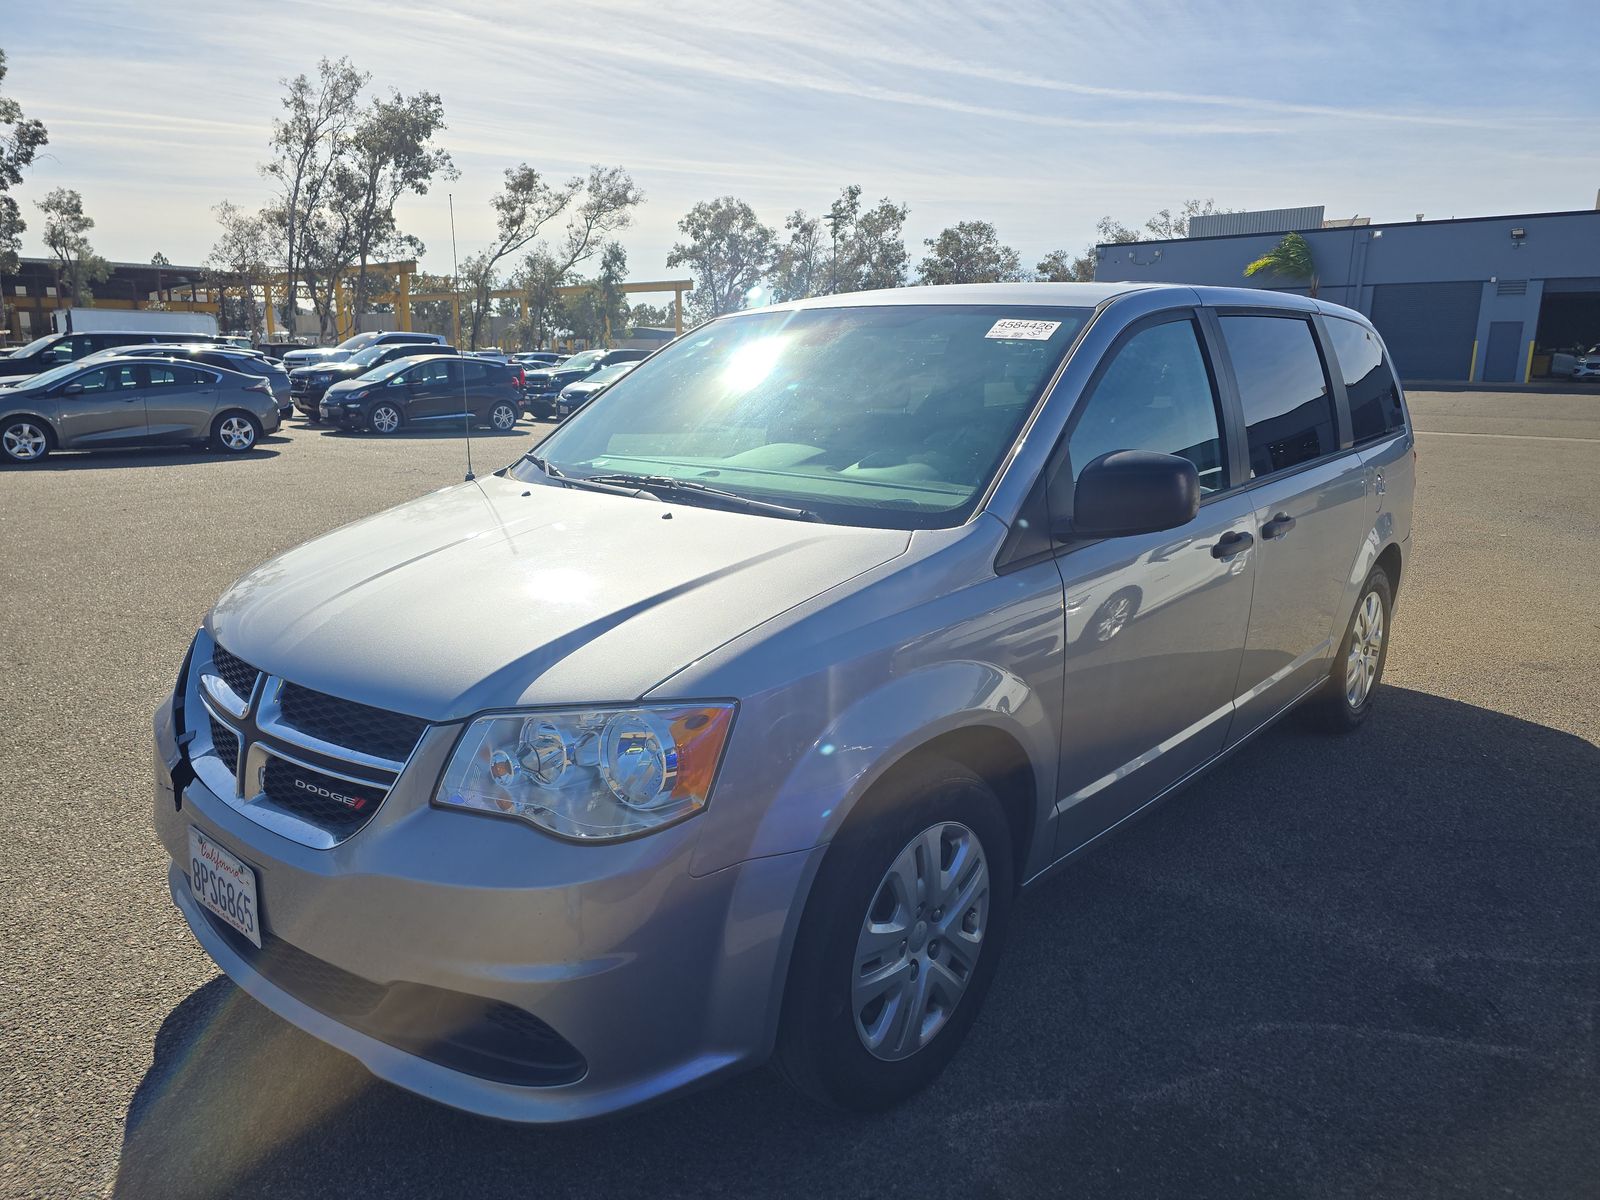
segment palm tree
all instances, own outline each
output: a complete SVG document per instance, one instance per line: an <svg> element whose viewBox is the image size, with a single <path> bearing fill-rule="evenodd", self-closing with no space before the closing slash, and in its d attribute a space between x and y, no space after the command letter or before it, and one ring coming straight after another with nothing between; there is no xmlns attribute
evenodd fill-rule
<svg viewBox="0 0 1600 1200"><path fill-rule="evenodd" d="M1246 266L1243 273L1247 277L1252 277L1264 270L1291 280L1303 281L1308 284L1310 296L1316 297L1318 289L1318 278L1311 248L1305 238L1299 232L1289 232L1272 249Z"/></svg>

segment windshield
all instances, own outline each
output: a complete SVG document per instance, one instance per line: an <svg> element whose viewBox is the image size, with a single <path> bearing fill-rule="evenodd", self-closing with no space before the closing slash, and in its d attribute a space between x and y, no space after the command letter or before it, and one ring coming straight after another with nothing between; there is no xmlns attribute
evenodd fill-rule
<svg viewBox="0 0 1600 1200"><path fill-rule="evenodd" d="M596 384L607 384L628 373L639 364L635 362L628 362L609 365L596 372L584 382L584 386Z"/></svg>
<svg viewBox="0 0 1600 1200"><path fill-rule="evenodd" d="M565 476L645 474L699 482L742 495L813 511L829 522L894 528L945 527L959 524L971 513L1055 369L1090 315L1087 308L897 305L755 313L712 322L631 371L544 442L538 453ZM543 478L538 465L523 461L512 472L523 481Z"/></svg>
<svg viewBox="0 0 1600 1200"><path fill-rule="evenodd" d="M580 353L573 356L561 364L561 370L585 370L592 366L605 352L600 350L594 350Z"/></svg>
<svg viewBox="0 0 1600 1200"><path fill-rule="evenodd" d="M379 335L378 333L370 332L356 335L337 345L336 350L355 351L363 349L373 344Z"/></svg>
<svg viewBox="0 0 1600 1200"><path fill-rule="evenodd" d="M14 351L11 356L16 359L34 355L60 339L61 335L52 334L43 336L32 341Z"/></svg>
<svg viewBox="0 0 1600 1200"><path fill-rule="evenodd" d="M17 386L29 390L51 386L84 370L84 364L79 361L59 365L27 378L26 382Z"/></svg>
<svg viewBox="0 0 1600 1200"><path fill-rule="evenodd" d="M359 378L364 381L380 382L393 377L414 364L413 358L408 356L402 356L385 363L362 374Z"/></svg>
<svg viewBox="0 0 1600 1200"><path fill-rule="evenodd" d="M378 361L392 347L373 345L351 356L348 362L360 366L368 366Z"/></svg>

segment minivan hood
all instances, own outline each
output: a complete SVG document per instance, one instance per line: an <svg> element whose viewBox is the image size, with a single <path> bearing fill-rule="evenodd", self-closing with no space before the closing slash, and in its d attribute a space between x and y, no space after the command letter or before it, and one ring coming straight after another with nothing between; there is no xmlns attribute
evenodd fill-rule
<svg viewBox="0 0 1600 1200"><path fill-rule="evenodd" d="M830 526L489 477L454 485L318 538L267 562L229 588L206 621L224 647L260 668L321 691L437 721L516 704L560 704L633 699L690 663L786 609L906 551L907 532Z"/></svg>

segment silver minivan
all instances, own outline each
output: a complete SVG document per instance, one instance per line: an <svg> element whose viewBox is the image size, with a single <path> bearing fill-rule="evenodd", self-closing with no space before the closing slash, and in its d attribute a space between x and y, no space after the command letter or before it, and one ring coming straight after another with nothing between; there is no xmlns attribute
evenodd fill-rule
<svg viewBox="0 0 1600 1200"><path fill-rule="evenodd" d="M654 355L518 462L292 549L234 584L204 621L155 724L155 826L169 854L171 895L207 954L262 1004L399 1085L458 1108L513 1121L556 1122L615 1112L771 1059L804 1092L845 1109L879 1109L929 1083L960 1046L991 980L1017 894L1301 704L1331 730L1351 729L1373 711L1409 546L1415 453L1402 393L1379 336L1358 312L1283 293L1169 286L1018 284L892 290L781 305L713 320Z"/></svg>

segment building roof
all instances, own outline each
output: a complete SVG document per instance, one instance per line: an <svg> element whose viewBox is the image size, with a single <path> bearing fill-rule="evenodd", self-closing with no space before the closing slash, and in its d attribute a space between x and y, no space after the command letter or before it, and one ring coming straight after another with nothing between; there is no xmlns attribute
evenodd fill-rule
<svg viewBox="0 0 1600 1200"><path fill-rule="evenodd" d="M1451 225L1496 221L1531 221L1541 219L1575 217L1600 217L1600 208L1543 212L1487 215L1461 218L1454 217L1425 220L1378 222L1357 226L1343 224L1327 228L1323 227L1273 232L1348 232L1353 229L1368 230L1382 230ZM1096 249L1104 249L1124 245L1164 245L1188 242L1228 240L1271 236L1260 232L1159 239L1144 239L1130 243L1117 242L1097 243Z"/></svg>

